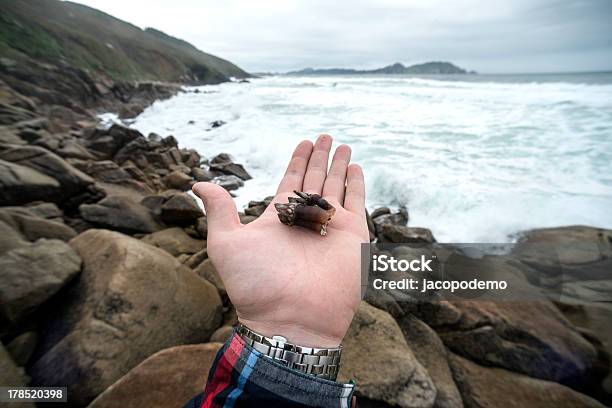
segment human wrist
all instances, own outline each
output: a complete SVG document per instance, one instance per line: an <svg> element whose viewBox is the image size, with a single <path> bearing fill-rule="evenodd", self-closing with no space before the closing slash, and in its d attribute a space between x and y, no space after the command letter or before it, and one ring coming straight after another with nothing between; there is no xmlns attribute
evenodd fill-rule
<svg viewBox="0 0 612 408"><path fill-rule="evenodd" d="M295 323L265 322L247 319L239 317L238 321L253 331L260 335L271 338L279 335L287 339L288 342L305 347L322 348L336 348L341 345L343 334L339 336L335 334L326 334L316 330L307 328L299 324Z"/></svg>

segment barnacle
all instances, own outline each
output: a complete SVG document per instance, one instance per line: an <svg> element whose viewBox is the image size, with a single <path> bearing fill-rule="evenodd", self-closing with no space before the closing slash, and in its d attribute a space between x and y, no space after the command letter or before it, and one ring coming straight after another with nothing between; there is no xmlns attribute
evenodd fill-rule
<svg viewBox="0 0 612 408"><path fill-rule="evenodd" d="M276 202L275 207L278 213L278 217L283 224L290 226L299 226L317 231L323 236L327 234L327 225L335 213L335 208L326 200L319 195L295 191L293 192L299 197L288 197L288 203L282 204Z"/></svg>

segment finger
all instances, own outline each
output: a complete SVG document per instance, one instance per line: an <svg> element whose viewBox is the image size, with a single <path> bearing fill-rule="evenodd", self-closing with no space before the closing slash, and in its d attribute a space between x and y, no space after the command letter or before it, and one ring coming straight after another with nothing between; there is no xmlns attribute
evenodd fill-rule
<svg viewBox="0 0 612 408"><path fill-rule="evenodd" d="M341 204L344 202L345 189L347 169L351 156L351 148L347 145L340 145L336 150L333 157L329 172L324 183L323 192L322 196L325 198L332 198L336 200Z"/></svg>
<svg viewBox="0 0 612 408"><path fill-rule="evenodd" d="M299 143L293 154L283 178L278 187L277 194L284 193L291 193L295 190L302 190L304 177L309 160L312 152L313 146L312 142L306 140Z"/></svg>
<svg viewBox="0 0 612 408"><path fill-rule="evenodd" d="M356 164L352 164L348 166L347 173L347 183L344 204L345 209L359 215L365 215L365 186L363 172L360 166Z"/></svg>
<svg viewBox="0 0 612 408"><path fill-rule="evenodd" d="M212 183L204 182L198 182L192 187L192 191L203 201L206 212L209 233L214 234L218 232L231 230L240 226L240 222L234 201L228 192L220 186Z"/></svg>
<svg viewBox="0 0 612 408"><path fill-rule="evenodd" d="M321 194L327 174L329 153L332 145L332 138L328 135L324 134L319 137L315 143L312 154L310 158L304 179L303 187L303 191L310 193Z"/></svg>

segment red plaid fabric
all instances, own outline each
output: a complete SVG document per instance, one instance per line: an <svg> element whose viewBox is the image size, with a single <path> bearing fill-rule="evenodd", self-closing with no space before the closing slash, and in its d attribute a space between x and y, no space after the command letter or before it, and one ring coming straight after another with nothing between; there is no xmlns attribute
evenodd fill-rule
<svg viewBox="0 0 612 408"><path fill-rule="evenodd" d="M195 397L185 405L185 408L196 408L293 407L349 408L354 405L353 391L355 385L338 383L313 377L288 368L266 357L245 343L239 335L234 334L217 354L210 371L204 392Z"/></svg>

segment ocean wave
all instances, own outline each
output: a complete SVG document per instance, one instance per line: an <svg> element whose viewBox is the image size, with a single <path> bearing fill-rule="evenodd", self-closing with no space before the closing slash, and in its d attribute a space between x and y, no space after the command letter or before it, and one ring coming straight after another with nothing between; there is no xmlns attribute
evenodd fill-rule
<svg viewBox="0 0 612 408"><path fill-rule="evenodd" d="M520 230L566 224L588 224L612 228L612 189L609 176L612 172L612 86L549 82L545 83L493 83L410 78L319 77L309 78L276 77L253 80L249 85L225 84L206 87L216 93L185 93L166 101L157 102L137 118L133 126L144 132L166 130L176 136L182 145L195 148L208 157L228 151L247 167L254 177L239 190L236 200L239 207L251 200L273 194L295 145L304 138L312 138L321 133L331 133L338 143L349 143L353 148L353 158L365 168L369 209L382 205L408 205L412 225L431 228L439 240L451 242L502 242ZM228 122L225 126L207 131L209 123L216 120Z"/></svg>

